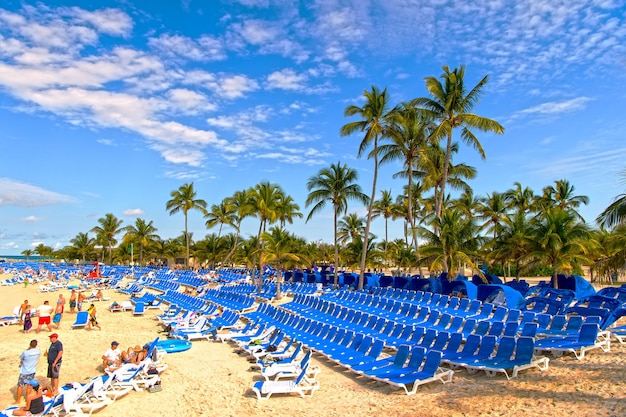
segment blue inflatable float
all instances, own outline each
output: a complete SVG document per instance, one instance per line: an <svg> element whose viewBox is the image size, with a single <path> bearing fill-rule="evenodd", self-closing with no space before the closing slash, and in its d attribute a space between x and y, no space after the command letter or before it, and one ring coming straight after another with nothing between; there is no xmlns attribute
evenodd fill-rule
<svg viewBox="0 0 626 417"><path fill-rule="evenodd" d="M168 353L182 352L190 349L192 344L190 341L179 339L168 339L164 340L157 341L156 348L162 350Z"/></svg>

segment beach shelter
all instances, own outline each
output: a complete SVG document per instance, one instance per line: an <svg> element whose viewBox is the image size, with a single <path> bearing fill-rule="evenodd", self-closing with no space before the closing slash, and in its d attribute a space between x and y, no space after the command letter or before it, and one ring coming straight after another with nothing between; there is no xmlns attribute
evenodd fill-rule
<svg viewBox="0 0 626 417"><path fill-rule="evenodd" d="M447 282L442 282L443 290L443 294L449 295L460 294L471 300L477 299L478 286L471 282L466 279L459 279L458 278L453 281Z"/></svg>
<svg viewBox="0 0 626 417"><path fill-rule="evenodd" d="M559 289L568 289L574 291L575 295L575 298L579 300L587 296L595 294L596 292L592 285L586 280L582 277L577 275L567 276L560 274L557 276Z"/></svg>
<svg viewBox="0 0 626 417"><path fill-rule="evenodd" d="M496 297L498 292L503 292L506 307L513 309L520 309L526 305L526 301L523 295L518 291L504 284L485 284L477 286L477 299L482 301L491 300Z"/></svg>

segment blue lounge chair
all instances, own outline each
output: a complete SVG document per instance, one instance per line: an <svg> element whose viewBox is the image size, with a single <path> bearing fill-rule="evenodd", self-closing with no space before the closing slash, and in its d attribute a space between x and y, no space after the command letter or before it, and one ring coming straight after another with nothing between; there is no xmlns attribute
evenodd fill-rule
<svg viewBox="0 0 626 417"><path fill-rule="evenodd" d="M607 331L600 332L598 323L586 323L581 326L580 332L577 337L559 337L540 339L535 344L535 352L549 351L555 356L560 356L565 353L573 353L578 360L583 359L587 351L600 348L605 352L610 352L610 335Z"/></svg>
<svg viewBox="0 0 626 417"><path fill-rule="evenodd" d="M258 400L267 400L274 394L286 394L295 393L304 398L307 395L312 396L315 391L319 388L319 382L307 376L308 367L304 367L301 371L297 378L293 380L271 381L262 381L256 382L252 388L253 391L256 395Z"/></svg>
<svg viewBox="0 0 626 417"><path fill-rule="evenodd" d="M142 302L136 302L134 306L133 314L134 316L143 315L145 311L145 304Z"/></svg>
<svg viewBox="0 0 626 417"><path fill-rule="evenodd" d="M448 369L444 369L440 367L442 353L438 351L432 350L427 353L426 359L421 367L412 372L401 375L394 375L381 380L391 385L399 387L403 389L407 395L412 395L416 393L419 386L430 382L439 381L443 383L451 382L453 377L454 371Z"/></svg>
<svg viewBox="0 0 626 417"><path fill-rule="evenodd" d="M75 321L71 326L72 329L79 328L85 328L88 322L89 318L89 313L85 311L86 312L79 312L77 313Z"/></svg>

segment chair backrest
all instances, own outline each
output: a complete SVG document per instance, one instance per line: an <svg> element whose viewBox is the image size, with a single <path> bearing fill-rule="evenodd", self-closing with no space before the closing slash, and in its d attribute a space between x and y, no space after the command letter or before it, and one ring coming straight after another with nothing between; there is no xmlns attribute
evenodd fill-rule
<svg viewBox="0 0 626 417"><path fill-rule="evenodd" d="M495 321L493 322L492 322L488 332L487 334L499 337L501 336L504 329L504 322L500 321ZM515 323L515 324L517 328L517 324Z"/></svg>
<svg viewBox="0 0 626 417"><path fill-rule="evenodd" d="M473 332L473 334L475 334L483 336L487 334L489 330L490 326L490 323L486 321L482 321L477 323L477 325Z"/></svg>
<svg viewBox="0 0 626 417"><path fill-rule="evenodd" d="M407 345L399 345L398 349L394 358L393 365L398 367L402 367L407 360L409 356L411 348Z"/></svg>
<svg viewBox="0 0 626 417"><path fill-rule="evenodd" d="M410 370L417 370L421 367L422 363L427 351L424 347L416 346L412 348L408 364L407 363L407 368L410 368Z"/></svg>
<svg viewBox="0 0 626 417"><path fill-rule="evenodd" d="M515 351L515 360L526 363L530 363L533 357L534 353L534 339L531 337L526 337L522 336L517 339L517 345Z"/></svg>
<svg viewBox="0 0 626 417"><path fill-rule="evenodd" d="M526 322L528 323L524 323L520 336L525 337L529 337L533 338L536 336L538 328L538 324L536 323Z"/></svg>
<svg viewBox="0 0 626 417"><path fill-rule="evenodd" d="M433 329L427 329L422 339L419 343L419 345L424 347L429 348L431 347L437 335L437 331Z"/></svg>
<svg viewBox="0 0 626 417"><path fill-rule="evenodd" d="M485 358L490 357L496 347L497 342L497 338L494 336L487 335L482 337L478 351L476 354L477 357L481 358Z"/></svg>
<svg viewBox="0 0 626 417"><path fill-rule="evenodd" d="M465 356L470 355L474 355L479 348L482 340L482 336L473 334L470 334L467 339L462 349L462 354Z"/></svg>
<svg viewBox="0 0 626 417"><path fill-rule="evenodd" d="M425 328L422 326L415 326L412 334L410 338L409 339L410 342L419 343L420 341L423 337L425 332Z"/></svg>
<svg viewBox="0 0 626 417"><path fill-rule="evenodd" d="M364 355L370 348L374 340L371 336L366 336L362 338L362 339L356 350L357 352L362 354Z"/></svg>
<svg viewBox="0 0 626 417"><path fill-rule="evenodd" d="M465 321L462 317L456 316L454 316L450 324L447 328L450 332L455 332L460 331L460 330L463 326Z"/></svg>
<svg viewBox="0 0 626 417"><path fill-rule="evenodd" d="M579 335L578 340L579 343L591 344L595 344L599 330L599 325L594 323L586 323L581 326Z"/></svg>
<svg viewBox="0 0 626 417"><path fill-rule="evenodd" d="M516 340L514 337L504 336L500 340L495 356L496 359L502 360L506 360L510 359L513 355L515 351L516 345Z"/></svg>
<svg viewBox="0 0 626 417"><path fill-rule="evenodd" d="M379 357L385 347L385 342L380 339L375 339L370 350L367 352L367 356L369 356L375 359Z"/></svg>
<svg viewBox="0 0 626 417"><path fill-rule="evenodd" d="M82 312L78 312L76 317L74 325L85 324L87 323L89 317L89 313L85 311L80 311Z"/></svg>
<svg viewBox="0 0 626 417"><path fill-rule="evenodd" d="M449 340L450 336L449 332L442 331L438 333L434 343L431 348L435 350L443 351Z"/></svg>
<svg viewBox="0 0 626 417"><path fill-rule="evenodd" d="M563 330L564 327L567 319L565 315L557 315L552 318L549 327L550 330L556 330L558 331Z"/></svg>
<svg viewBox="0 0 626 417"><path fill-rule="evenodd" d="M429 375L434 376L439 367L442 357L442 353L436 350L432 350L427 353L426 358L421 370L424 373Z"/></svg>
<svg viewBox="0 0 626 417"><path fill-rule="evenodd" d="M519 327L517 322L507 322L504 329L503 336L512 336L512 337L516 336Z"/></svg>
<svg viewBox="0 0 626 417"><path fill-rule="evenodd" d="M444 351L445 352L450 352L452 353L457 352L463 341L463 334L461 333L456 332L451 334L447 345Z"/></svg>
<svg viewBox="0 0 626 417"><path fill-rule="evenodd" d="M582 325L584 320L582 316L570 316L565 327L566 332L567 331L578 331Z"/></svg>

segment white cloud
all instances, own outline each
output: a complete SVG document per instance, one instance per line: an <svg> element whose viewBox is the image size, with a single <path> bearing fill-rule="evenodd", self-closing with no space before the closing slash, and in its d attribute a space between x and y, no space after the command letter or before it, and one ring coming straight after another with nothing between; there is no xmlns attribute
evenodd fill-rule
<svg viewBox="0 0 626 417"><path fill-rule="evenodd" d="M150 38L147 43L159 52L168 57L179 57L195 61L219 61L227 58L223 42L219 39L206 35L204 35L197 39L194 39L179 35L163 34L157 38Z"/></svg>
<svg viewBox="0 0 626 417"><path fill-rule="evenodd" d="M573 112L581 110L585 108L587 103L592 100L588 97L579 97L568 100L562 101L555 101L543 103L517 112L520 114L531 114L550 115Z"/></svg>
<svg viewBox="0 0 626 417"><path fill-rule="evenodd" d="M216 83L215 88L216 92L222 97L229 99L235 99L243 97L248 93L258 89L258 83L252 79L244 75L234 75L232 76L227 76L223 77Z"/></svg>
<svg viewBox="0 0 626 417"><path fill-rule="evenodd" d="M302 74L297 74L294 70L290 69L283 69L283 70L274 72L268 75L267 80L267 84L269 89L297 90L301 90L305 88L306 76Z"/></svg>
<svg viewBox="0 0 626 417"><path fill-rule="evenodd" d="M33 215L29 216L28 216L21 219L22 222L38 222L43 220L45 218L41 217L31 216Z"/></svg>
<svg viewBox="0 0 626 417"><path fill-rule="evenodd" d="M142 209L138 208L134 209L128 209L123 211L122 214L122 215L131 217L135 217L140 216L144 214L144 212Z"/></svg>
<svg viewBox="0 0 626 417"><path fill-rule="evenodd" d="M89 23L99 31L111 35L125 36L129 35L133 27L133 23L131 18L127 14L120 10L111 8L93 11L88 11L76 7L70 9L75 18L76 21Z"/></svg>
<svg viewBox="0 0 626 417"><path fill-rule="evenodd" d="M0 177L0 206L35 207L66 203L71 203L77 201L73 197L52 191L30 184L14 180L4 177Z"/></svg>

